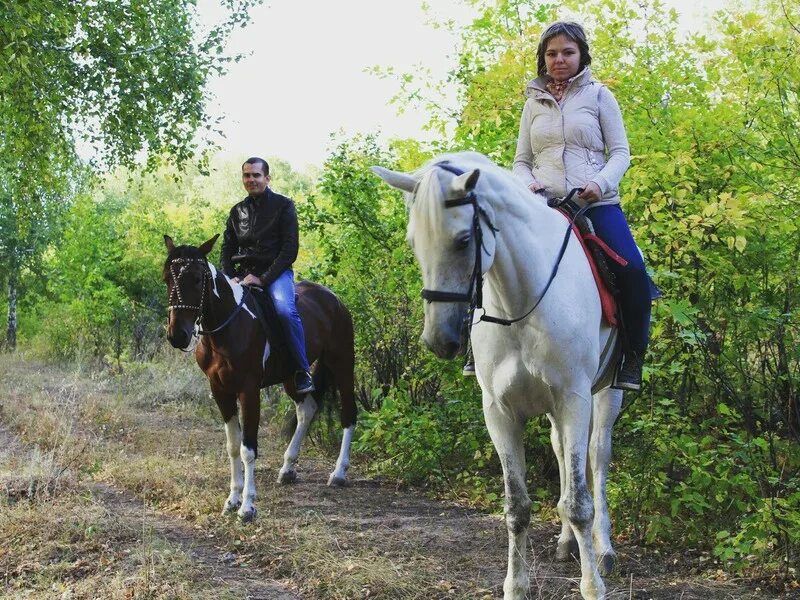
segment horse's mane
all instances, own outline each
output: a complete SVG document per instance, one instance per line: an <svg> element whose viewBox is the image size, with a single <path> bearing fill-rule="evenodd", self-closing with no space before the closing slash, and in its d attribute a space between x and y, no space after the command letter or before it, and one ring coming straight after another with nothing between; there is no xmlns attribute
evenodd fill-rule
<svg viewBox="0 0 800 600"><path fill-rule="evenodd" d="M408 236L412 237L412 228L417 221L426 223L433 228L438 228L442 218L444 207L444 196L442 184L439 175L441 170L431 166L422 175L413 194L413 200L409 205L410 218Z"/></svg>
<svg viewBox="0 0 800 600"><path fill-rule="evenodd" d="M409 195L409 212L414 218L418 218L436 228L442 218L444 207L444 187L446 180L453 176L435 165L444 161L465 172L477 168L481 173L478 185L482 190L481 197L485 200L489 197L500 199L505 205L511 198L522 198L527 209L537 204L535 198L520 179L508 170L500 167L482 153L468 151L442 154L430 160L413 174L419 178L415 191ZM541 206L545 208L546 202L542 196Z"/></svg>

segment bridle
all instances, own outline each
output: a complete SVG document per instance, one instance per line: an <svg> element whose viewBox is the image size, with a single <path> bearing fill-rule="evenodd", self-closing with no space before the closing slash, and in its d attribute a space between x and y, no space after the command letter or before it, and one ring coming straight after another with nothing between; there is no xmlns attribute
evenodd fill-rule
<svg viewBox="0 0 800 600"><path fill-rule="evenodd" d="M420 294L428 302L469 302L468 319L470 329L475 323L473 317L477 308L484 312L477 320L505 326L509 326L526 318L537 308L545 296L555 277L569 241L574 221L586 211L591 205L581 208L569 222L553 269L542 293L531 309L521 316L511 319L502 318L488 315L482 305L483 295L482 250L486 250L483 241L483 232L479 221L483 219L494 237L499 231L493 224L487 213L480 205L474 190L470 190L466 195L459 198L444 201L445 209L470 204L473 209L471 230L475 243L475 255L474 264L467 292L463 293L425 289ZM439 167L457 176L461 175L465 172L446 161L435 163L434 167ZM558 206L571 200L576 193L581 192L582 188L573 188L566 197L555 202L547 202L552 207Z"/></svg>
<svg viewBox="0 0 800 600"><path fill-rule="evenodd" d="M475 243L475 254L473 270L471 275L468 289L466 293L450 292L426 289L422 289L421 296L428 302L471 302L470 314L477 308L482 308L482 286L483 282L482 267L482 251L486 250L483 240L483 231L480 225L481 218L485 221L494 237L499 230L493 224L488 214L479 204L474 190L470 190L464 197L446 200L444 204L446 208L450 208L470 204L473 209L473 214L471 228L471 233ZM435 165L455 175L461 175L465 173L446 162L440 162Z"/></svg>
<svg viewBox="0 0 800 600"><path fill-rule="evenodd" d="M240 311L244 305L247 296L251 293L249 287L246 287L246 293L242 295L242 299L227 319L219 326L211 330L204 330L200 328L204 312L207 282L211 280L211 272L206 258L176 258L169 261L169 268L173 278L173 286L170 291L167 310L182 309L197 311L197 317L195 323L195 330L197 335L208 335L217 333L226 327ZM199 305L192 305L185 302L180 289L180 278L191 264L199 264L203 264L201 287L201 295Z"/></svg>

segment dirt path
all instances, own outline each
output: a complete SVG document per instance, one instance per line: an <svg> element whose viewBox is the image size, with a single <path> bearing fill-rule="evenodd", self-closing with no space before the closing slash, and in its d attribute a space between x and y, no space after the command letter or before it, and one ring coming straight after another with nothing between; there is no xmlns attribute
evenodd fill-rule
<svg viewBox="0 0 800 600"><path fill-rule="evenodd" d="M236 556L213 542L201 532L191 529L181 522L150 509L137 498L130 493L106 484L99 483L89 486L95 501L100 503L115 519L136 525L149 536L156 536L183 549L203 572L207 578L223 588L240 597L249 600L298 600L299 597L284 587L265 578L263 574L235 566Z"/></svg>
<svg viewBox="0 0 800 600"><path fill-rule="evenodd" d="M367 538L367 543L378 545L385 556L395 557L399 564L408 562L407 557L417 555L420 569L435 569L441 595L428 597L453 598L471 597L502 598L502 580L505 573L507 534L501 518L427 499L376 481L358 477L356 472L347 489L335 490L325 487L328 464L320 460L306 458L298 483L277 492L281 500L271 507L273 517L281 519L299 511L312 514L345 548L355 540ZM771 594L741 581L724 581L701 575L703 568L699 558L685 555L667 557L632 545L618 544L619 564L618 574L606 579L608 600L637 599L730 600L771 598ZM529 551L532 555L531 574L531 599L580 599L578 588L580 571L578 563L556 563L554 555L559 526L533 522L529 534ZM270 493L276 488L271 470L259 477L259 485Z"/></svg>
<svg viewBox="0 0 800 600"><path fill-rule="evenodd" d="M69 395L84 420L75 420L76 439L91 441L72 491L76 499L90 495L90 503L100 508L107 531L125 530L127 547L164 544L180 550L191 564L180 568L162 567L163 576L177 581L191 573L207 581L203 592L175 592L177 582L168 592L149 591L147 596L120 592L119 598L206 598L282 600L354 599L358 598L491 600L502 597L507 538L502 518L428 499L408 489L399 489L390 482L366 478L353 468L348 487L333 490L325 485L335 459L315 457L311 446L301 456L298 483L282 487L275 482L284 444L270 428L262 428L256 474L259 518L248 527L218 515L227 490L227 460L223 452L224 435L204 397L178 407L154 402L132 402L112 386L73 382ZM732 600L793 597L758 588L753 582L727 579L701 555L683 552L670 556L622 542L617 544L619 571L606 579L609 600L635 599ZM579 565L553 561L558 525L533 521L529 535L531 599L578 599ZM30 446L31 431L22 408L10 418L0 409L0 468L21 460ZM48 402L58 405L61 391L52 379L39 382L41 367L32 368L42 394L35 410L48 411ZM0 408L37 394L26 390L31 380L21 374L14 389L0 389ZM72 595L51 596L45 593L31 597L94 598L81 592L71 578L55 573L56 582ZM8 590L25 575L24 565L5 564ZM111 559L105 572L120 571L123 578L129 561ZM26 447L7 426L12 422L26 430ZM105 561L107 542L100 549L86 546ZM0 550L0 566L14 558ZM70 556L71 565L80 564L81 556ZM51 553L42 553L42 560L52 560ZM11 593L6 597L28 597Z"/></svg>

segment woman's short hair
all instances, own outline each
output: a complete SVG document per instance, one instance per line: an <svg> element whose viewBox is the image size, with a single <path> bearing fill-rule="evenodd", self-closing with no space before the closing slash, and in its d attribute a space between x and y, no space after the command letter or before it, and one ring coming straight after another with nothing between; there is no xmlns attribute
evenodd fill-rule
<svg viewBox="0 0 800 600"><path fill-rule="evenodd" d="M589 51L589 47L585 32L581 25L577 23L569 21L560 21L552 24L543 32L537 50L537 72L539 76L543 76L547 74L545 59L545 53L550 40L559 35L563 35L577 44L580 54L579 72L583 70L587 65L591 64L591 57Z"/></svg>

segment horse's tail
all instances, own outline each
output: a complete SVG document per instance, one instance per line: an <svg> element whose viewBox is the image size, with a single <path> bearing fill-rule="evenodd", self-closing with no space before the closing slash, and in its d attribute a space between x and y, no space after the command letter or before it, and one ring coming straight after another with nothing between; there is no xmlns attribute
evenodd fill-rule
<svg viewBox="0 0 800 600"><path fill-rule="evenodd" d="M311 394L314 399L317 403L318 408L315 418L324 409L328 422L332 419L332 413L335 403L332 398L335 394L334 379L332 371L319 360L312 374L312 379L315 389ZM287 416L282 427L281 434L287 441L291 439L298 425L296 411L291 411Z"/></svg>

